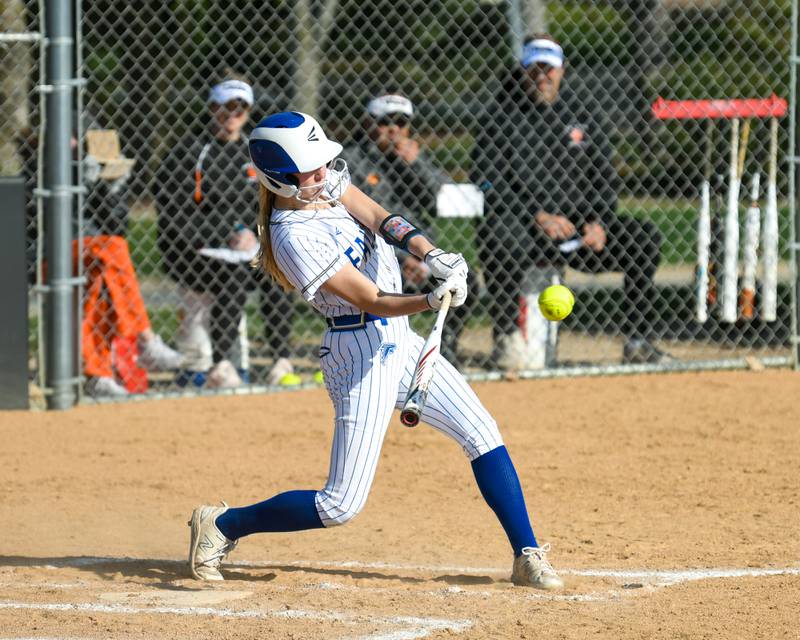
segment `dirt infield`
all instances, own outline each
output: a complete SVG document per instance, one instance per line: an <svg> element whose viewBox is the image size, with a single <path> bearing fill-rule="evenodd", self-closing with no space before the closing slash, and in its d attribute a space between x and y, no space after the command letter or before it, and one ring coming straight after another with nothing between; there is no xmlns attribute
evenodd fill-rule
<svg viewBox="0 0 800 640"><path fill-rule="evenodd" d="M783 371L553 380L475 385L477 392L499 421L522 480L538 539L553 543L552 561L568 583L556 596L513 587L508 580L512 558L501 529L480 496L467 463L455 444L427 428L403 429L396 417L387 437L372 494L364 512L346 527L293 534L259 535L243 540L224 569L226 583L212 586L189 580L185 562L189 513L197 503L222 499L239 506L286 489L321 487L326 476L332 409L322 389L265 396L225 397L85 407L63 413L0 413L0 638L219 639L306 638L396 640L415 638L800 638L797 609L800 598L800 374Z"/></svg>

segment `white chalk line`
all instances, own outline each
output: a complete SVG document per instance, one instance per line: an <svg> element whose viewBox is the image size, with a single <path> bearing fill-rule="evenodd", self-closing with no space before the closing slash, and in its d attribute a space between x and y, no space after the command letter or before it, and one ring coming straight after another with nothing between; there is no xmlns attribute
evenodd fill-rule
<svg viewBox="0 0 800 640"><path fill-rule="evenodd" d="M642 579L671 584L696 580L747 577L763 577L785 575L800 575L800 567L767 567L729 568L713 568L667 569L660 570L640 569L571 569L557 568L559 573L587 577L598 577L632 579ZM511 572L508 568L486 567L474 567L454 565L426 565L378 562L303 560L273 560L255 561L240 560L226 562L224 567L233 567L271 569L287 566L310 569L321 568L350 569L376 569L433 573L449 573L507 575ZM66 567L80 567L107 564L134 563L152 563L184 565L185 560L163 559L146 559L126 557L88 557L65 558L39 565L24 565L28 568L39 568L54 569Z"/></svg>
<svg viewBox="0 0 800 640"><path fill-rule="evenodd" d="M86 581L82 581L78 582L62 583L38 582L29 582L25 583L21 582L0 582L0 588L10 588L18 590L27 588L38 589L46 588L49 589L74 589L90 587L93 583ZM1 636L0 640L5 640Z"/></svg>
<svg viewBox="0 0 800 640"><path fill-rule="evenodd" d="M414 590L414 595L431 597L440 599L455 598L486 598L491 597L520 602L527 600L576 602L599 602L619 599L620 592L612 589L604 593L558 594L546 594L524 589L479 590L452 585L440 589ZM404 591L395 587L376 587L345 585L338 583L325 581L317 583L308 583L297 585L280 585L270 584L269 591L298 592L340 591L351 593L367 593L379 595L395 595ZM89 582L71 583L22 583L0 582L0 586L20 592L45 588L67 590L79 588L85 589L97 585ZM140 593L158 598L159 587L155 584L152 589ZM129 593L128 589L118 593ZM221 590L220 594L227 593Z"/></svg>
<svg viewBox="0 0 800 640"><path fill-rule="evenodd" d="M636 569L629 570L609 569L569 569L557 568L558 573L588 577L599 577L649 580L671 584L696 580L747 577L761 577L783 575L800 575L800 567L754 567L752 568L703 568L658 570ZM430 572L428 573L449 572L476 574L509 575L511 570L492 567L477 567L421 565L350 561L337 562L331 561L291 561L287 562L275 561L256 562L248 561L237 561L225 563L232 567L272 568L279 566L294 566L302 568L330 567L348 569L385 569Z"/></svg>
<svg viewBox="0 0 800 640"><path fill-rule="evenodd" d="M0 609L79 612L132 615L141 614L161 614L185 616L202 616L241 619L266 619L273 618L296 619L306 619L354 624L365 622L396 626L407 626L411 628L385 634L363 636L372 640L409 640L426 637L431 631L446 630L459 633L473 625L472 621L406 616L376 617L370 614L354 614L332 611L309 611L297 609L265 610L236 610L225 608L199 607L135 607L117 604L75 603L44 603L0 602Z"/></svg>
<svg viewBox="0 0 800 640"><path fill-rule="evenodd" d="M717 579L747 577L762 577L786 575L800 575L800 568L793 567L775 568L762 567L764 568L719 568L676 570L659 570L655 571L641 570L566 570L561 573L565 573L590 577L616 577L628 579L654 579L664 584L670 584L709 579Z"/></svg>
<svg viewBox="0 0 800 640"><path fill-rule="evenodd" d="M791 575L800 574L800 566L792 567L705 568L653 570L647 569L559 569L560 573L589 576L622 577L664 577L689 580L707 578L754 576L786 574ZM509 574L509 568L487 567L473 567L457 565L430 565L356 561L290 560L269 559L257 561L239 560L226 562L224 566L263 568L277 568L281 566L291 566L310 568L320 567L411 570L434 572L460 572L472 574ZM39 565L33 564L19 565L28 568L53 568L90 566L102 564L143 563L151 563L185 565L187 560L100 556L84 556L86 557L65 558Z"/></svg>
<svg viewBox="0 0 800 640"><path fill-rule="evenodd" d="M547 594L527 589L478 590L456 586L449 586L434 590L413 590L413 596L427 596L442 599L451 597L480 598L486 598L491 597L514 601L534 600L580 602L597 602L619 599L619 592L614 590L608 592L604 594L597 593L579 594ZM325 582L296 585L270 585L270 590L292 592L315 592L328 590L345 592L396 595L404 591L395 587L375 587L344 585L339 583Z"/></svg>
<svg viewBox="0 0 800 640"><path fill-rule="evenodd" d="M350 625L368 620L372 623L409 627L400 630L364 636L370 640L413 640L426 637L433 631L446 630L459 634L472 626L473 621L401 616L375 618L371 616L329 611L307 611L298 609L276 610L239 610L205 607L135 607L117 604L68 603L42 604L18 602L0 602L0 609L17 609L63 611L81 611L116 614L160 614L206 616L229 618L270 618L309 619L329 621L337 620ZM800 575L800 567L751 567L747 568L702 568L678 570L561 569L560 573L580 576L651 581L663 586L696 580L791 575ZM269 568L292 566L307 568L330 567L344 569L383 569L432 572L455 572L467 574L507 574L508 570L494 567L476 567L404 564L377 562L343 561L271 561L241 561L227 564L232 567ZM184 564L184 561L102 557L85 557L59 560L38 566L44 568L79 567L113 563L143 563L152 562ZM602 601L620 598L619 592L610 591L606 594L548 594L526 593L523 600ZM510 596L502 591L477 590L453 586L439 590L426 591L422 594L442 597L448 595L480 596ZM289 590L312 589L341 589L351 591L396 592L396 589L375 587L354 587L325 582L293 588L276 584L271 587ZM56 588L71 588L75 586L89 586L88 583L41 583L37 586ZM38 565L26 565L33 569Z"/></svg>
<svg viewBox="0 0 800 640"><path fill-rule="evenodd" d="M618 599L621 595L614 589L605 593L563 594L547 594L525 589L513 589L479 590L454 585L450 585L439 589L414 590L414 595L445 599L454 597L471 598L483 598L492 597L515 601L536 600L550 601L595 602ZM368 593L380 595L395 595L405 590L394 587L355 586L333 582L323 581L321 582L309 582L297 585L269 584L269 591L300 592L338 591L352 593ZM44 589L61 590L84 589L95 587L97 583L83 581L67 583L37 582L0 582L0 587L19 592ZM140 593L153 597L159 597L159 586L154 584L152 589ZM117 593L130 593L127 589ZM219 591L220 595L224 595L228 591Z"/></svg>

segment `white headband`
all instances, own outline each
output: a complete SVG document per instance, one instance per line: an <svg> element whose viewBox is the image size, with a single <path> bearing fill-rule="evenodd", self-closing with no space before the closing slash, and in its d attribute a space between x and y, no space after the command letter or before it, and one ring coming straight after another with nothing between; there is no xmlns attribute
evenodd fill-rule
<svg viewBox="0 0 800 640"><path fill-rule="evenodd" d="M413 104L407 97L390 94L377 97L369 101L367 107L367 111L371 117L378 119L396 113L401 113L409 117L413 116Z"/></svg>
<svg viewBox="0 0 800 640"><path fill-rule="evenodd" d="M527 68L536 63L541 62L556 68L562 68L564 63L564 55L562 47L558 44L550 40L544 39L536 39L524 45L520 61L522 66Z"/></svg>
<svg viewBox="0 0 800 640"><path fill-rule="evenodd" d="M222 105L232 100L240 100L244 102L249 106L253 106L254 102L254 96L252 87L245 82L237 80L226 80L212 87L209 93L208 100L209 104L215 104Z"/></svg>

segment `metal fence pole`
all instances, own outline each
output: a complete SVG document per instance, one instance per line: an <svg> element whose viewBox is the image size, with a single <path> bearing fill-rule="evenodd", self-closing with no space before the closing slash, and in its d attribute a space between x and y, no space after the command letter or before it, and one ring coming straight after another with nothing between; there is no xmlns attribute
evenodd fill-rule
<svg viewBox="0 0 800 640"><path fill-rule="evenodd" d="M47 6L45 32L48 39L47 56L47 86L41 89L48 92L45 107L48 126L45 135L45 210L47 277L48 289L47 299L46 334L48 405L49 409L65 409L74 405L76 376L74 365L74 309L72 255L73 200L75 191L73 183L71 137L74 46L72 30L72 3L68 0L48 0Z"/></svg>
<svg viewBox="0 0 800 640"><path fill-rule="evenodd" d="M800 222L796 199L796 168L798 160L796 134L797 128L796 124L797 110L796 100L797 84L797 72L800 61L797 50L798 28L798 0L793 0L792 6L790 62L789 121L789 133L788 156L789 160L788 173L789 206L791 225L791 250L792 276L791 289L792 311L791 333L792 347L792 357L795 370L800 370L800 336L798 336L798 318L800 314L800 248L798 236Z"/></svg>
<svg viewBox="0 0 800 640"><path fill-rule="evenodd" d="M521 0L511 0L508 4L507 11L510 36L510 47L515 60L521 57L523 42L526 35L522 12Z"/></svg>

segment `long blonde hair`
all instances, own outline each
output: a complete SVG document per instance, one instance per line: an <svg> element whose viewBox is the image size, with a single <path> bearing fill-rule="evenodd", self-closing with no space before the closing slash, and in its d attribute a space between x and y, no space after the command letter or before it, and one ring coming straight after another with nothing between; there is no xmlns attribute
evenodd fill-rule
<svg viewBox="0 0 800 640"><path fill-rule="evenodd" d="M253 266L262 268L266 273L286 291L291 291L294 287L279 268L274 256L270 233L270 224L275 195L259 183L259 214L258 226L260 241L260 250L253 262Z"/></svg>

